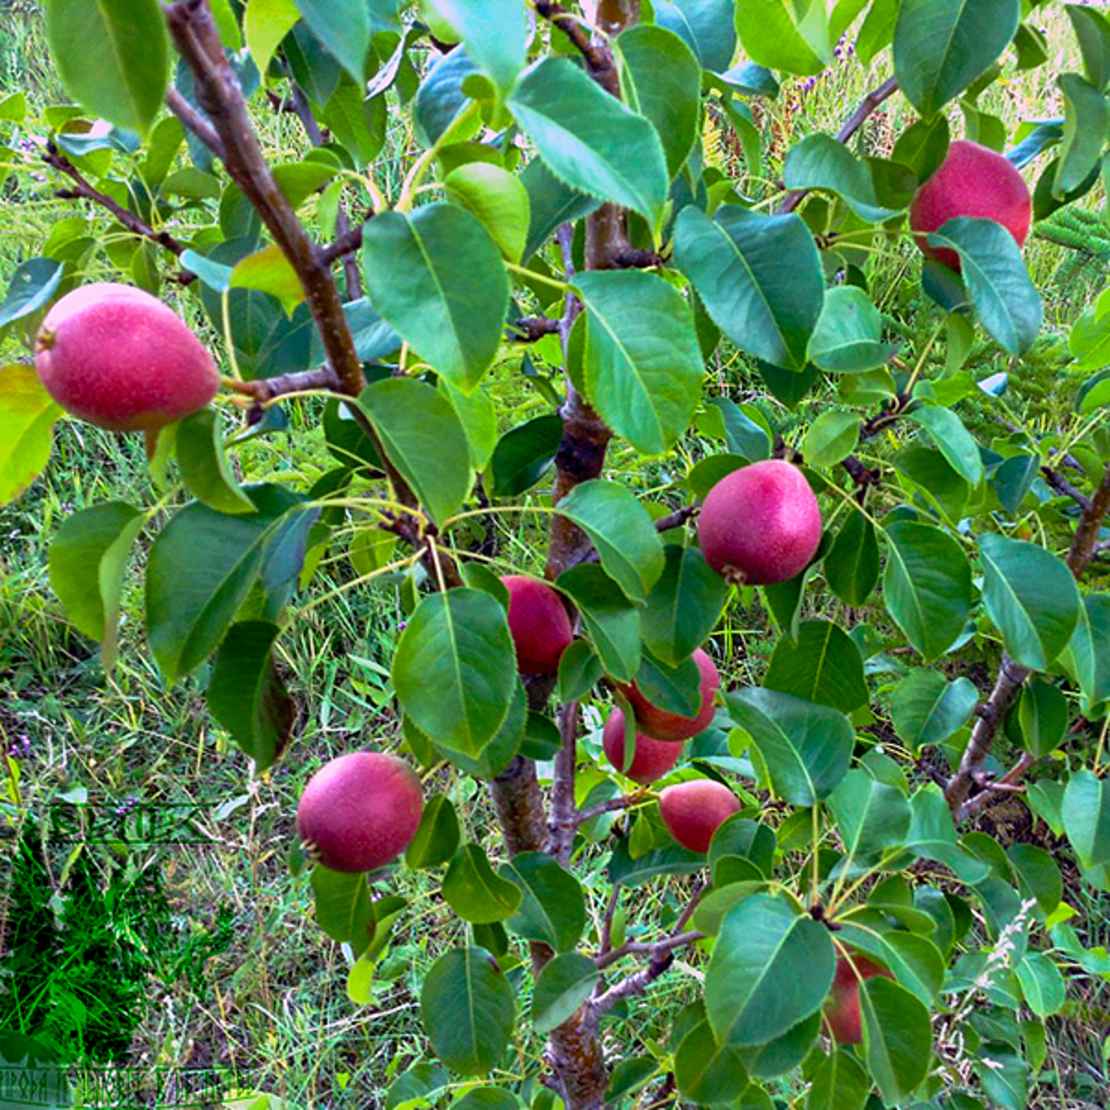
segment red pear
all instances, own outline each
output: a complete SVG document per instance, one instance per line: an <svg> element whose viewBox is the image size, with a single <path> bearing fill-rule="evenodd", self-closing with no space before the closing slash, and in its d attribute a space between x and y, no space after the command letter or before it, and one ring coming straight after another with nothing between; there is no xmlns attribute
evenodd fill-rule
<svg viewBox="0 0 1110 1110"><path fill-rule="evenodd" d="M853 952L850 960L843 955L838 956L832 989L823 1009L833 1036L840 1044L857 1044L862 1040L862 1034L859 995L860 981L881 975L891 979L895 978L889 970L873 962L866 957Z"/></svg>
<svg viewBox="0 0 1110 1110"><path fill-rule="evenodd" d="M209 404L219 385L218 371L207 351L181 318L158 299L138 289L113 283L95 283L78 288L61 299L47 313L36 339L35 364L41 382L56 402L69 413L98 426L115 431L152 430L177 421Z"/></svg>
<svg viewBox="0 0 1110 1110"><path fill-rule="evenodd" d="M709 778L684 782L665 788L660 795L659 805L662 818L671 835L682 846L694 852L706 852L718 827L741 808L739 800L727 787Z"/></svg>
<svg viewBox="0 0 1110 1110"><path fill-rule="evenodd" d="M628 699L635 713L638 728L655 740L674 742L683 741L698 734L708 726L714 716L713 695L720 685L719 673L712 660L704 650L698 648L692 655L700 673L700 706L697 714L691 718L661 708L651 703L634 684L621 687L621 691Z"/></svg>
<svg viewBox="0 0 1110 1110"><path fill-rule="evenodd" d="M764 460L733 471L714 486L705 499L698 518L698 532L702 552L712 568L727 579L738 584L766 585L785 581L800 573L808 564L821 541L822 523L817 500L800 469L784 460Z"/></svg>
<svg viewBox="0 0 1110 1110"><path fill-rule="evenodd" d="M519 672L525 675L556 673L562 653L573 639L571 622L558 593L549 585L540 579L521 575L509 575L500 579L509 591L508 622L515 648Z"/></svg>
<svg viewBox="0 0 1110 1110"><path fill-rule="evenodd" d="M1021 174L1005 156L984 146L965 140L950 143L945 161L917 192L910 208L910 223L913 230L920 233L915 240L924 254L957 271L961 269L960 257L953 249L928 246L926 234L936 230L949 219L965 216L991 219L1006 227L1020 248L1025 242L1031 225L1032 207L1030 192Z"/></svg>
<svg viewBox="0 0 1110 1110"><path fill-rule="evenodd" d="M404 761L385 753L355 752L328 761L307 783L297 808L297 827L308 854L329 869L349 873L369 872L382 866L404 851L417 831L422 815L423 793L420 780Z"/></svg>
<svg viewBox="0 0 1110 1110"><path fill-rule="evenodd" d="M682 753L682 744L660 741L637 731L633 758L630 767L622 773L632 780L645 785L660 779L674 767ZM618 772L623 768L625 752L625 719L622 710L614 708L606 721L603 732L603 747L608 760Z"/></svg>

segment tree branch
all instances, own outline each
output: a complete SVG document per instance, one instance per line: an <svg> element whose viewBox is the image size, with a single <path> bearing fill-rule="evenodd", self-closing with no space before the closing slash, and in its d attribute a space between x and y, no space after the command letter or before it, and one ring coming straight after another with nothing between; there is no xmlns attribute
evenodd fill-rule
<svg viewBox="0 0 1110 1110"><path fill-rule="evenodd" d="M579 720L579 702L573 701L559 707L558 718L562 745L555 757L552 796L552 810L546 851L564 865L568 862L579 822L574 794L577 757L577 735Z"/></svg>
<svg viewBox="0 0 1110 1110"><path fill-rule="evenodd" d="M42 157L47 164L66 175L73 183L73 188L58 191L57 195L64 199L86 199L107 210L121 225L134 234L157 244L179 257L187 248L167 231L157 231L135 213L123 207L111 197L95 188L58 148L53 141L49 141ZM178 280L185 284L195 279L197 275L184 270Z"/></svg>
<svg viewBox="0 0 1110 1110"><path fill-rule="evenodd" d="M1041 468L1047 483L1052 489L1062 496L1070 497L1085 511L1089 509L1091 500L1079 490L1058 471L1046 465Z"/></svg>
<svg viewBox="0 0 1110 1110"><path fill-rule="evenodd" d="M334 242L317 250L319 260L325 265L329 265L342 258L355 253L360 250L363 242L364 224L358 224L341 233ZM369 212L367 219L373 214Z"/></svg>
<svg viewBox="0 0 1110 1110"><path fill-rule="evenodd" d="M327 360L339 378L342 393L356 398L364 385L361 364L334 278L277 183L259 144L237 76L228 61L207 0L179 0L164 9L174 45L193 73L197 100L218 137L229 174L259 214L280 250L295 270L324 345ZM417 510L419 501L390 460L373 426L356 406L352 411L361 429L375 446L398 502ZM435 574L434 552L423 540L420 521L406 513L397 523L397 534L414 548L426 546L425 566ZM454 560L443 550L438 564L448 587L462 584Z"/></svg>
<svg viewBox="0 0 1110 1110"><path fill-rule="evenodd" d="M860 104L839 130L835 137L840 143L847 143L876 109L898 89L897 78L892 76L865 95ZM783 214L795 211L811 190L805 189L792 191L779 206L778 213Z"/></svg>
<svg viewBox="0 0 1110 1110"><path fill-rule="evenodd" d="M946 788L945 795L957 824L985 805L985 801L975 801L983 793L992 794L982 779L982 769L1006 712L1031 671L1004 654L996 681L988 702L978 710L979 715L957 771ZM1081 577L1094 554L1098 534L1110 509L1110 466L1093 497L1088 499L1066 559L1067 565L1077 580ZM1018 776L1023 775L1028 768L1024 766Z"/></svg>
<svg viewBox="0 0 1110 1110"><path fill-rule="evenodd" d="M537 14L548 21L562 32L582 55L591 69L599 70L612 65L612 55L608 48L593 41L589 30L581 17L569 11L560 4L551 0L536 0L535 7Z"/></svg>
<svg viewBox="0 0 1110 1110"><path fill-rule="evenodd" d="M191 132L221 161L226 161L223 145L217 133L208 122L172 85L166 93L166 103L171 112L178 118L186 129Z"/></svg>

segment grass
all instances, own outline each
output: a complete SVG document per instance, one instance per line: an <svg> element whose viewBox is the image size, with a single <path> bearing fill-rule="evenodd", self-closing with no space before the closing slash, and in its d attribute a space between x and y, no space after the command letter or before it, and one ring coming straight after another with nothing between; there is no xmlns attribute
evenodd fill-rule
<svg viewBox="0 0 1110 1110"><path fill-rule="evenodd" d="M198 994L180 985L160 994L141 1022L134 1042L136 1060L187 1065L239 1062L257 1066L255 1085L278 1092L297 1106L379 1107L385 1086L422 1055L418 986L434 957L460 935L427 877L400 872L390 887L411 901L368 1008L353 1007L345 993L346 962L313 923L307 877L290 878L286 863L297 797L306 778L322 761L362 744L396 745L399 731L383 676L404 615L392 588L347 588L354 574L343 557L326 563L298 602L309 610L281 637L281 663L301 707L296 744L267 778L248 783L243 759L208 717L202 694L206 671L167 690L143 642L138 574L127 590L119 665L105 677L95 647L71 628L49 586L46 559L48 540L72 512L114 497L147 504L156 496L139 443L69 422L59 427L49 469L22 500L0 511L0 745L31 739L0 812L12 818L77 784L93 798L196 801L213 806L203 823L213 840L206 850L163 850L150 861L162 870L183 933L209 925L222 904L233 912L233 944L208 964L212 990ZM1047 300L1045 337L1018 367L985 340L974 345L966 366L978 380L1002 368L1011 371L1010 410L1020 422L1047 429L1062 417L1068 393L1062 336L1106 279L1106 265L1089 259L1083 281L1058 279L1071 256L1057 244L1034 237L1025 256ZM1050 1023L1050 1071L1056 1078L1037 1093L1037 1107L1094 1106L1107 1081L1103 1044L1110 994L1105 983L1078 991L1071 1013ZM844 111L880 79L883 60L870 71L845 63L809 90L792 81L760 120L776 174L788 137L836 128ZM25 90L35 111L65 97L49 65L37 4L0 4L0 90ZM0 289L21 261L36 255L52 227L76 212L23 169L0 207ZM650 994L604 1027L608 1046L650 1054L663 1052L671 1014L695 992L697 970L681 962ZM917 254L906 240L891 245L875 278L891 331L912 355L934 327L936 315L916 289ZM766 614L754 599L737 596L714 637L727 683L757 682L771 653ZM245 475L278 481L322 472L328 464L318 436L278 436L257 441L241 455ZM1057 91L1039 71L993 86L983 105L1013 124L1057 114ZM495 528L502 565L535 568L541 553L543 514L497 516ZM501 372L493 388L503 429L543 410L543 399L519 375ZM684 883L675 879L658 889L630 891L626 905L631 930L677 911ZM760 389L745 361L725 346L714 356L711 388L741 400ZM869 121L858 141L867 153L889 154L895 136L913 117L897 97ZM298 157L305 146L294 119L259 111L264 148L278 161ZM493 820L485 796L471 781L439 771L434 785L449 791L475 831ZM1107 899L1076 885L1066 896L1080 910L1088 944L1107 943ZM629 475L619 447L610 454L610 471L646 493L674 489L670 464L653 464ZM781 433L793 440L831 400L823 393L792 414L769 403ZM736 175L743 172L726 130L707 131L710 158ZM960 410L986 443L998 434L991 407L971 399ZM594 915L603 911L598 854L587 853L585 881ZM395 179L409 136L399 122L390 128L388 174ZM1053 56L1073 48L1065 26L1049 25ZM692 436L682 448L694 460L720 445ZM87 258L83 278L112 272L102 254ZM294 428L313 425L312 405L293 405ZM7 359L27 358L26 346L9 338L0 351ZM185 230L208 218L202 209L180 214ZM1100 191L1085 202L1093 211L1105 201ZM940 353L929 361L929 373L940 372ZM888 458L894 447L882 442L874 449Z"/></svg>

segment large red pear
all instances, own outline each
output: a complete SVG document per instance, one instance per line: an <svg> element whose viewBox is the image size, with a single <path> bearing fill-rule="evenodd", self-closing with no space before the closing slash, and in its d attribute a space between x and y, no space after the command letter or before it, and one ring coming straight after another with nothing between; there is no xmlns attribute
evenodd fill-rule
<svg viewBox="0 0 1110 1110"><path fill-rule="evenodd" d="M866 980L879 975L894 979L889 970L856 953L852 953L850 962L844 955L838 956L832 989L823 1009L833 1036L840 1044L853 1044L860 1043L862 1036L859 995L860 979Z"/></svg>
<svg viewBox="0 0 1110 1110"><path fill-rule="evenodd" d="M700 701L698 713L693 718L665 710L651 703L634 684L621 687L622 693L627 697L636 717L638 731L642 731L654 740L676 742L683 741L700 733L711 723L714 714L713 697L721 682L716 666L704 650L698 648L692 655L700 673L699 695Z"/></svg>
<svg viewBox="0 0 1110 1110"><path fill-rule="evenodd" d="M328 761L307 783L297 808L297 827L309 856L329 869L349 873L367 872L382 867L406 849L416 832L422 816L423 794L420 780L405 762L385 753L355 752Z"/></svg>
<svg viewBox="0 0 1110 1110"><path fill-rule="evenodd" d="M678 743L661 741L639 732L636 736L634 756L630 765L623 773L632 780L645 785L660 779L674 767L682 753L682 745ZM621 771L625 755L625 719L622 710L614 708L607 719L603 731L603 747L608 760L616 770Z"/></svg>
<svg viewBox="0 0 1110 1110"><path fill-rule="evenodd" d="M671 835L682 846L694 852L706 852L718 827L741 808L739 800L727 787L709 778L684 782L665 788L660 795L659 805L662 818Z"/></svg>
<svg viewBox="0 0 1110 1110"><path fill-rule="evenodd" d="M208 352L180 317L155 297L132 287L111 283L95 283L78 288L65 296L47 313L36 339L35 366L43 385L57 403L69 413L98 426L115 431L152 430L173 423L206 406L218 392L219 374Z"/></svg>
<svg viewBox="0 0 1110 1110"><path fill-rule="evenodd" d="M509 593L508 622L516 653L518 668L522 675L556 674L562 653L572 641L573 633L569 616L557 592L543 580L523 575L509 575L501 578Z"/></svg>
<svg viewBox="0 0 1110 1110"><path fill-rule="evenodd" d="M910 225L917 234L915 241L924 254L957 271L961 269L960 256L952 249L928 246L926 234L936 230L950 219L964 216L991 219L1006 227L1020 248L1025 243L1031 224L1032 204L1029 190L1021 174L1005 156L984 146L965 140L951 142L944 162L916 193L910 209Z"/></svg>
<svg viewBox="0 0 1110 1110"><path fill-rule="evenodd" d="M698 518L698 532L702 552L712 568L727 579L738 584L767 585L791 579L807 566L821 541L822 523L818 502L800 469L784 460L763 460L731 472L713 487L705 499Z"/></svg>

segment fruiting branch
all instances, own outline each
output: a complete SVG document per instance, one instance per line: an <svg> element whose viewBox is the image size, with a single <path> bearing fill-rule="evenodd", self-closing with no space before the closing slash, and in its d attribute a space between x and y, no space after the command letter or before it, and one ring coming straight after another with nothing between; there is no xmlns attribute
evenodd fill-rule
<svg viewBox="0 0 1110 1110"><path fill-rule="evenodd" d="M259 144L238 79L227 58L207 0L179 0L164 9L173 42L194 76L196 97L220 143L225 168L258 213L299 278L329 361L340 381L342 393L356 398L364 385L361 364L335 280L276 181ZM417 498L390 461L374 428L357 407L354 418L376 449L398 501L410 507L417 507ZM417 519L407 516L394 525L398 535L414 548L422 544ZM447 552L440 552L439 569L448 587L462 584L457 567ZM429 548L423 559L428 570L434 572L433 554Z"/></svg>
<svg viewBox="0 0 1110 1110"><path fill-rule="evenodd" d="M877 109L886 100L899 88L896 76L892 76L865 95L860 104L838 131L835 137L840 143L847 143ZM779 206L778 213L783 214L795 211L811 190L804 189L791 192Z"/></svg>
<svg viewBox="0 0 1110 1110"><path fill-rule="evenodd" d="M978 709L978 717L958 769L945 790L945 795L957 824L985 805L986 801L976 799L992 796L981 780L983 767L1005 715L1021 687L1032 672L1003 654L998 675L987 703ZM1094 554L1098 533L1110 509L1110 467L1108 467L1098 488L1085 507L1065 562L1077 580L1081 577ZM1016 783L1029 767L1022 767L1011 783Z"/></svg>

